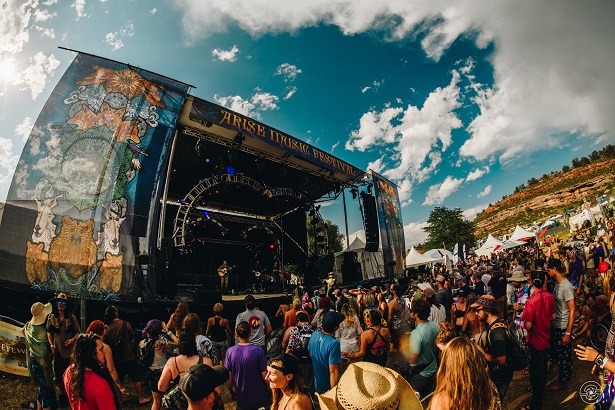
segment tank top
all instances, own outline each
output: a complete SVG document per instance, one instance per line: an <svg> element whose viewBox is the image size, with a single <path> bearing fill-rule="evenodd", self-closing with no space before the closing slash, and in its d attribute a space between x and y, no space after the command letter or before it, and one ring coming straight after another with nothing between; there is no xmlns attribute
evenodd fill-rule
<svg viewBox="0 0 615 410"><path fill-rule="evenodd" d="M387 349L386 342L382 336L379 332L372 328L370 329L375 332L374 339L367 345L367 349L363 361L374 363L384 367L386 366L387 356ZM381 353L377 355L372 353L372 349L382 349ZM379 336L382 342L375 343Z"/></svg>
<svg viewBox="0 0 615 410"><path fill-rule="evenodd" d="M215 342L222 342L227 341L226 328L220 325L221 318L217 317L214 317L214 323L215 324L210 327L210 339Z"/></svg>

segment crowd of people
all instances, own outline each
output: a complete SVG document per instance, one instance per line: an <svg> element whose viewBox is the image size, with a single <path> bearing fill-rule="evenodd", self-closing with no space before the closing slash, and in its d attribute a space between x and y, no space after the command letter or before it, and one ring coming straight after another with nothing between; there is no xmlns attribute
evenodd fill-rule
<svg viewBox="0 0 615 410"><path fill-rule="evenodd" d="M547 372L556 366L558 378L549 390L567 389L573 374L573 352L579 360L592 361L604 371L605 387L595 407L608 408L615 395L613 344L615 340L615 279L611 270L614 254L613 222L608 219L604 236L584 239L584 246L577 248L559 243L531 244L486 257L470 258L449 269L440 264L421 272L404 288L397 283L343 289L330 279L323 288L312 290L297 288L291 303L281 305L272 317L258 307L253 295L244 297L245 310L232 321L224 317L224 304L216 303L205 325L183 300L167 321L149 320L139 336L113 305L106 309L103 320L94 320L83 333L73 312L74 305L63 292L45 305L38 302L31 307L32 318L23 329L28 349L28 369L39 390L33 408L120 409L127 394L123 384L128 375L140 405L151 403L151 409L224 409L220 385L224 385L237 409L423 409L501 409L516 370L529 374L530 402L523 409L541 409L547 395ZM603 354L592 347L592 327L604 322L610 330ZM393 350L403 363L390 360ZM519 350L527 345L528 355ZM272 321L281 325L275 330Z"/></svg>

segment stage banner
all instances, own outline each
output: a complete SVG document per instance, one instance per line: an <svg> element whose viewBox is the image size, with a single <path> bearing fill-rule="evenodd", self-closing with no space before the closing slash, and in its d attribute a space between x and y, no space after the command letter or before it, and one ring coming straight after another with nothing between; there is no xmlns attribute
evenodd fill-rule
<svg viewBox="0 0 615 410"><path fill-rule="evenodd" d="M102 300L118 300L120 295L136 295L139 284L134 275L136 254L147 253L153 218L159 206L159 192L163 183L177 120L189 89L186 84L124 64L85 54L78 54L53 91L43 108L26 143L14 174L0 230L0 279L28 284L34 288L56 292L63 291L74 297Z"/></svg>
<svg viewBox="0 0 615 410"><path fill-rule="evenodd" d="M22 330L24 324L0 315L0 371L20 376L28 376L28 372L26 358L26 348L25 339Z"/></svg>
<svg viewBox="0 0 615 410"><path fill-rule="evenodd" d="M386 274L390 276L399 276L405 273L405 243L400 203L397 186L380 175L372 171L372 178L374 183L375 195L378 211L383 256Z"/></svg>
<svg viewBox="0 0 615 410"><path fill-rule="evenodd" d="M266 125L225 108L207 101L195 98L192 103L189 119L204 124L208 123L239 132L248 137L263 141L272 146L283 150L307 161L335 172L340 173L357 180L363 176L363 171L311 145Z"/></svg>

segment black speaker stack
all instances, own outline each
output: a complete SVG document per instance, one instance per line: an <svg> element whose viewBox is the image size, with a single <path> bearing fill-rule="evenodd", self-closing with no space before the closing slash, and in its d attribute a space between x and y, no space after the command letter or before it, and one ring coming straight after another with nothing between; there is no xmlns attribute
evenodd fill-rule
<svg viewBox="0 0 615 410"><path fill-rule="evenodd" d="M379 247L379 237L378 218L375 199L374 196L370 195L365 192L360 193L363 205L363 211L366 240L366 245L365 250L369 252L377 252Z"/></svg>

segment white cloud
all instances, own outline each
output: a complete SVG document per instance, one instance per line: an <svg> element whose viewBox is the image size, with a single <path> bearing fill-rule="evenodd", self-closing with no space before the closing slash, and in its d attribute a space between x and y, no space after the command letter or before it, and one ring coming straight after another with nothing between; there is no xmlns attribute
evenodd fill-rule
<svg viewBox="0 0 615 410"><path fill-rule="evenodd" d="M270 93L264 92L266 93L257 93L252 96L251 101L257 109L264 111L267 110L277 110L278 108L277 103L280 98Z"/></svg>
<svg viewBox="0 0 615 410"><path fill-rule="evenodd" d="M378 91L379 87L384 83L384 79L380 81L373 81L373 83L369 86L365 86L361 91L362 93L366 93L367 91L371 89L374 91Z"/></svg>
<svg viewBox="0 0 615 410"><path fill-rule="evenodd" d="M428 226L427 222L411 222L404 226L404 233L406 248L408 250L413 246L423 243L428 239L428 234L422 230Z"/></svg>
<svg viewBox="0 0 615 410"><path fill-rule="evenodd" d="M46 28L39 26L35 26L34 28L41 33L41 37L48 37L52 39L55 39L55 32L53 28Z"/></svg>
<svg viewBox="0 0 615 410"><path fill-rule="evenodd" d="M48 20L56 16L58 12L50 12L49 10L45 9L36 9L34 13L34 21L37 22L43 22Z"/></svg>
<svg viewBox="0 0 615 410"><path fill-rule="evenodd" d="M484 190L477 195L477 198L481 198L486 196L490 193L492 189L492 185L490 184L486 186Z"/></svg>
<svg viewBox="0 0 615 410"><path fill-rule="evenodd" d="M105 42L111 46L112 46L112 52L114 52L125 46L123 40L127 37L132 37L134 34L134 24L133 20L129 20L126 24L121 27L117 32L111 32L105 35Z"/></svg>
<svg viewBox="0 0 615 410"><path fill-rule="evenodd" d="M473 181L478 179L484 175L490 172L490 168L487 166L483 167L485 168L478 168L470 172L466 178L466 182L468 182Z"/></svg>
<svg viewBox="0 0 615 410"><path fill-rule="evenodd" d="M157 10L158 9L154 7L154 8L150 10L150 14L156 14Z"/></svg>
<svg viewBox="0 0 615 410"><path fill-rule="evenodd" d="M330 153L333 154L334 150L339 146L340 142L341 141L339 141L334 144L333 144L331 148Z"/></svg>
<svg viewBox="0 0 615 410"><path fill-rule="evenodd" d="M576 129L585 132L614 134L615 84L611 76L615 69L615 53L610 52L615 31L612 19L613 3L606 0L600 0L589 5L583 2L549 0L526 2L521 8L516 0L489 1L467 0L456 2L437 0L428 2L385 0L378 2L358 2L350 0L295 2L273 1L230 2L223 0L175 0L183 14L182 23L186 38L191 42L237 27L255 36L299 31L304 28L331 25L339 27L343 34L348 35L370 32L380 33L386 42L420 38L425 55L437 62L455 40L465 38L475 42L478 48L493 47L488 60L493 64L493 86L472 83L469 91L477 93L471 101L478 106L479 113L468 126L471 137L461 148L461 155L481 160L495 155L504 163L523 154L558 146L569 130ZM462 74L472 81L473 62L465 61Z"/></svg>
<svg viewBox="0 0 615 410"><path fill-rule="evenodd" d="M452 130L461 127L461 122L453 111L460 106L459 97L460 91L458 85L461 76L453 70L450 83L445 87L439 87L430 93L421 108L410 105L406 108L387 106L382 111L370 110L361 117L358 130L352 131L350 138L346 143L346 149L363 151L380 146L389 146L396 154L390 158L397 160L395 164L383 174L396 181L409 177L412 181L421 182L428 178L441 162L443 153L450 145L452 141Z"/></svg>
<svg viewBox="0 0 615 410"><path fill-rule="evenodd" d="M16 136L20 138L21 141L26 141L28 138L31 132L34 125L34 124L33 120L29 117L25 117L21 124L18 124L15 129Z"/></svg>
<svg viewBox="0 0 615 410"><path fill-rule="evenodd" d="M374 161L368 163L367 168L368 169L380 174L384 168L384 157L380 157Z"/></svg>
<svg viewBox="0 0 615 410"><path fill-rule="evenodd" d="M361 92L364 93L365 93L370 89L372 88L369 86L364 86L366 87L362 88Z"/></svg>
<svg viewBox="0 0 615 410"><path fill-rule="evenodd" d="M19 73L19 75L15 82L21 90L30 90L33 101L42 93L48 81L48 77L52 77L60 63L60 61L52 54L46 56L43 52L39 52L30 58L30 65Z"/></svg>
<svg viewBox="0 0 615 410"><path fill-rule="evenodd" d="M598 137L594 143L594 145L600 145L604 143L609 140L609 135L605 133L606 134L603 134L599 137Z"/></svg>
<svg viewBox="0 0 615 410"><path fill-rule="evenodd" d="M226 51L226 50L217 49L212 50L212 56L216 59L220 61L225 61L232 62L236 61L236 55L239 51L238 47L234 44L233 46L230 50Z"/></svg>
<svg viewBox="0 0 615 410"><path fill-rule="evenodd" d="M75 2L70 6L75 9L77 13L77 19L88 16L85 12L84 10L86 2L86 0L75 0Z"/></svg>
<svg viewBox="0 0 615 410"><path fill-rule="evenodd" d="M123 47L124 45L123 41L119 38L118 37L117 33L108 33L105 37L105 42L110 45L112 46L112 52L116 51Z"/></svg>
<svg viewBox="0 0 615 410"><path fill-rule="evenodd" d="M422 205L429 205L442 204L444 200L452 194L459 189L464 180L464 178L456 179L448 175L445 180L441 184L437 184L433 185L429 188L425 199Z"/></svg>
<svg viewBox="0 0 615 410"><path fill-rule="evenodd" d="M478 214L488 207L488 204L482 204L468 209L462 212L463 215L467 220L472 221L475 219Z"/></svg>
<svg viewBox="0 0 615 410"><path fill-rule="evenodd" d="M220 96L216 94L214 97L214 101L221 105L246 116L256 118L258 119L260 116L255 111L256 107L248 100L243 99L240 95L232 96Z"/></svg>
<svg viewBox="0 0 615 410"><path fill-rule="evenodd" d="M282 75L285 82L293 82L302 71L301 69L297 68L297 66L288 63L284 63L277 67L274 75Z"/></svg>
<svg viewBox="0 0 615 410"><path fill-rule="evenodd" d="M398 183L398 193L400 202L402 206L410 205L413 201L411 197L413 187L412 182L409 178L405 178L405 179Z"/></svg>
<svg viewBox="0 0 615 410"><path fill-rule="evenodd" d="M296 92L298 87L292 86L286 88L285 92L287 92L283 99L286 100L290 99Z"/></svg>
<svg viewBox="0 0 615 410"><path fill-rule="evenodd" d="M0 184L5 184L9 182L15 169L15 167L18 161L18 155L12 155L13 141L10 139L0 137Z"/></svg>

